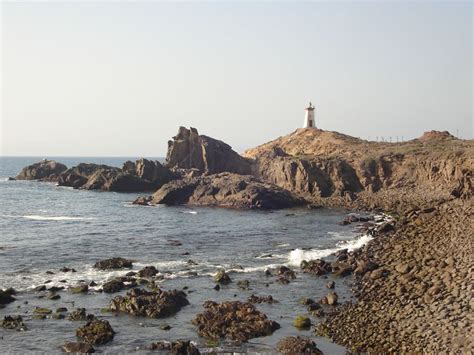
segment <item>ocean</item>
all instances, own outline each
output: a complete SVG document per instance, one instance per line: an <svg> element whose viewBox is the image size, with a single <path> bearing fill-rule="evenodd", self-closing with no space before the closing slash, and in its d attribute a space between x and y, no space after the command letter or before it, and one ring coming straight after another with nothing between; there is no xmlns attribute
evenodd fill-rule
<svg viewBox="0 0 474 355"><path fill-rule="evenodd" d="M17 332L0 328L0 352L56 352L64 342L75 341L75 330L80 324L66 320L47 319L43 320L31 319L32 311L36 306L49 308L66 307L71 311L79 307L108 320L117 333L113 342L95 348L110 353L134 351L159 340L189 339L195 341L204 351L208 346L206 340L198 337L190 319L201 312L203 301L246 300L252 294L273 296L279 303L256 305L269 318L280 323L282 327L270 336L251 339L248 344L237 346L224 342L218 346L227 351L272 352L280 339L292 335L312 336L320 349L331 354L343 354L345 349L313 334L311 330L298 330L291 324L298 314L308 315L306 307L298 302L299 298L307 297L318 300L330 291L324 286L333 277L321 278L302 273L299 268L300 261L324 257L342 248L355 249L368 241L369 237L361 235L354 226L342 226L338 223L347 215L347 211L334 209L297 209L261 212L199 207L136 206L130 203L141 194L75 190L50 183L31 181L8 181L8 176L15 176L24 166L39 161L43 157L0 157L0 289L11 287L18 291L17 300L0 310L0 317L7 315L22 315L29 331ZM152 264L159 270L160 286L166 290L187 288L189 304L173 317L162 319L151 319L100 313L114 295L95 292L106 281L130 271L97 271L92 267L96 261L117 256L133 259L135 271ZM100 158L48 157L72 167L80 162L90 162L118 166L133 158ZM297 278L287 285L278 284L273 277L265 276L264 271L282 265L289 266L297 272ZM45 284L49 286L65 286L60 299L54 301L43 298L33 288ZM336 279L336 291L341 302L351 299L350 278ZM220 269L227 270L234 283L215 291L212 277ZM97 282L88 295L76 295L66 291L68 287L76 285L80 281ZM250 290L240 290L235 284L240 280L250 280ZM76 269L76 273L63 273L58 270L64 266ZM168 323L172 328L168 332L159 328Z"/></svg>

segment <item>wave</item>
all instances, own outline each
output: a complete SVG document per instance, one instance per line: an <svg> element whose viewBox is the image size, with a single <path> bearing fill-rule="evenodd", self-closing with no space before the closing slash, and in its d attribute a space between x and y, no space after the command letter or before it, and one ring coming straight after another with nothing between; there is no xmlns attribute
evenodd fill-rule
<svg viewBox="0 0 474 355"><path fill-rule="evenodd" d="M331 248L315 250L308 250L296 249L290 252L288 258L288 263L293 266L299 266L303 260L312 260L319 259L327 257L332 254L344 249L351 251L358 249L366 244L374 238L370 235L363 235L358 238L353 240L347 241L342 241L336 244L336 248Z"/></svg>
<svg viewBox="0 0 474 355"><path fill-rule="evenodd" d="M197 213L197 211L184 211L181 213L191 214L196 215Z"/></svg>

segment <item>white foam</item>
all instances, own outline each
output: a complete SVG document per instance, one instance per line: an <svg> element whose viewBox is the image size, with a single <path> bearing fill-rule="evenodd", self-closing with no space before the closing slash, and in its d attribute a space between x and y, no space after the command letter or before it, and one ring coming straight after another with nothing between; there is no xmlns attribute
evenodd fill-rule
<svg viewBox="0 0 474 355"><path fill-rule="evenodd" d="M353 240L347 241L342 241L338 243L335 248L322 249L316 250L308 250L296 249L290 252L288 258L289 264L295 266L299 266L303 260L307 260L306 261L324 258L338 251L345 249L352 251L357 249L368 243L373 237L369 235L363 235L358 238Z"/></svg>
<svg viewBox="0 0 474 355"><path fill-rule="evenodd" d="M50 216L30 215L25 215L23 216L19 216L26 219L36 220L47 221L65 221L84 220L92 220L96 218L88 217L81 217L61 216Z"/></svg>
<svg viewBox="0 0 474 355"><path fill-rule="evenodd" d="M191 214L196 215L197 213L197 211L184 211L181 213Z"/></svg>

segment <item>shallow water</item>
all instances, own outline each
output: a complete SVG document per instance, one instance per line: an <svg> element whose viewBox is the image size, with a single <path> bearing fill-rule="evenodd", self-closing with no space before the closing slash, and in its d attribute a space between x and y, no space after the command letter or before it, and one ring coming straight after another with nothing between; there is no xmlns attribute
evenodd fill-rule
<svg viewBox="0 0 474 355"><path fill-rule="evenodd" d="M22 314L29 329L26 333L0 329L1 352L54 351L66 341L75 341L74 331L81 323L64 320L33 320L30 315L35 306L43 306L54 309L64 306L72 310L78 307L86 307L87 311L108 319L117 333L113 342L96 348L108 352L128 352L157 340L192 339L205 349L206 341L198 337L190 320L201 311L203 301L245 300L253 293L259 295L271 295L280 303L256 306L270 318L280 323L282 327L271 336L253 339L246 345L234 349L230 344L221 344L225 350L252 351L271 351L280 338L290 335L312 336L311 331L298 331L291 324L297 314L307 314L306 307L297 303L301 297L310 297L316 300L327 294L326 280L298 272L300 260L327 256L336 249L358 247L368 239L360 237L352 227L343 227L338 224L345 215L345 211L324 209L314 210L301 209L270 212L240 211L214 208L158 207L132 206L131 202L139 195L74 190L47 183L24 181L6 181L6 177L14 175L25 165L40 160L36 158L0 158L0 288L13 287L20 292L17 301L0 310L0 315ZM94 270L92 266L97 260L118 256L134 259L134 271L148 265L155 265L163 279L159 284L165 289L179 289L188 286L190 306L185 307L174 317L158 320L100 313L100 309L106 307L113 295L92 292L88 295L73 295L66 291L60 293L61 299L54 301L39 299L33 288L50 280L46 286L58 285L69 287L81 280L98 282L97 290L106 281L131 270L108 272ZM275 277L264 276L265 269L286 264L297 271L297 278L288 285L281 285L275 282ZM212 274L222 268L228 271L234 282L218 291L213 290ZM57 158L70 167L80 161L91 161L120 166L125 159ZM336 291L343 302L351 297L348 279L336 279ZM344 353L344 348L333 344L322 338L313 337L322 350L332 354ZM236 285L236 280L250 280L250 291L241 291ZM75 268L77 273L62 273L58 270L64 266ZM170 332L158 328L164 324L172 325ZM180 241L182 245L172 245L173 241ZM55 274L45 274L49 270Z"/></svg>

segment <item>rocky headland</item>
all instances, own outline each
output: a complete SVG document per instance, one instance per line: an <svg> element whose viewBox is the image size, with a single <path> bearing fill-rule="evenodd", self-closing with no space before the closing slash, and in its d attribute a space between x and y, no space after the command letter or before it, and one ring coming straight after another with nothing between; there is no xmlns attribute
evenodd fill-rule
<svg viewBox="0 0 474 355"><path fill-rule="evenodd" d="M386 212L394 221L373 229L374 222L367 222L374 239L359 250L334 256L336 261L308 260L301 264L301 269L318 277L330 273L354 276L354 290L359 302L338 305L337 293L331 292L322 300L308 304L315 316L324 319L314 328L317 334L326 336L356 352L447 352L466 353L474 351L473 334L473 291L474 267L472 259L473 241L473 198L474 142L455 138L447 132L430 131L416 139L401 143L371 142L338 133L314 129L301 129L239 155L225 143L198 133L196 129L181 128L169 145L165 164L144 159L125 163L122 168L91 164L81 164L69 169L61 163L46 160L25 168L15 179L48 181L75 188L114 191L155 191L152 195L137 198L136 204L153 205L158 204L175 205L180 204L234 208L266 209L285 208L305 205L309 207L342 207L352 210ZM234 324L236 317L228 316L227 333L217 324L203 322L204 317L221 320L211 312L231 309L233 313L240 312L235 305L209 303L206 311L194 320L202 333L241 339L240 328ZM313 345L310 340L290 339L289 344L298 341L300 347L310 349ZM291 269L278 274L282 282L291 283ZM319 304L332 304L336 309L326 314L320 310ZM4 304L15 298L4 291ZM274 326L254 334L269 334ZM245 306L246 312L253 316L253 306ZM343 223L367 221L349 219ZM267 322L262 314L260 322Z"/></svg>

